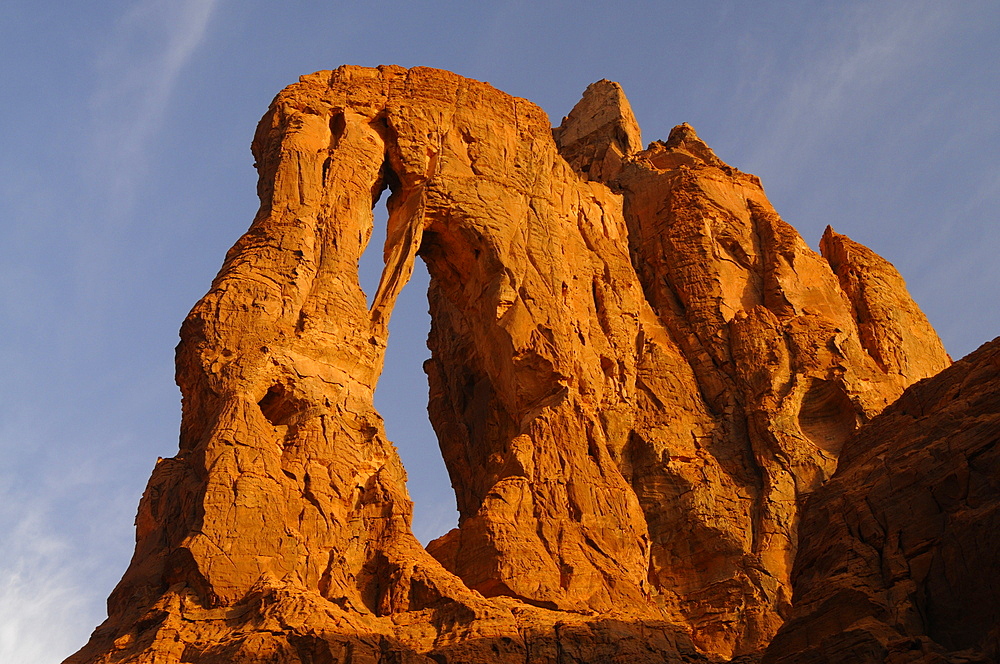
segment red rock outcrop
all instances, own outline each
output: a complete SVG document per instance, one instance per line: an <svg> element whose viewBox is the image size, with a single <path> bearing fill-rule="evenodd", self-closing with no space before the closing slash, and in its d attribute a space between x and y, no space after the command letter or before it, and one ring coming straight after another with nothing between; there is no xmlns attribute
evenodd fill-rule
<svg viewBox="0 0 1000 664"><path fill-rule="evenodd" d="M648 302L687 364L682 368L661 366L653 375L686 376L687 383L669 390L701 397L682 410L661 396L639 409L647 427L633 426L625 472L640 499L651 530L651 580L662 604L691 624L697 644L713 652L750 652L764 646L781 622L790 597L788 578L796 550L797 501L831 476L840 448L857 426L882 410L911 382L934 374L950 362L934 331L909 297L898 272L873 252L829 231L823 243L825 260L807 247L797 233L774 213L757 178L725 165L686 123L675 128L668 138L609 167L605 156L600 170L617 174L603 180L622 194L633 263ZM581 140L601 145L634 121L623 97L619 97L621 122L615 126L603 112L604 135L572 130L576 115L567 116L556 138L585 135ZM887 337L905 361L885 362L879 353ZM589 97L610 98L598 85L589 87L580 107L590 107ZM570 162L585 175L594 171L578 159ZM587 153L577 145L563 148L572 155ZM640 393L649 381L637 381Z"/></svg>
<svg viewBox="0 0 1000 664"><path fill-rule="evenodd" d="M912 383L949 362L930 329L888 263L830 239L832 269L770 207L757 179L723 164L686 124L643 151L634 118L618 85L599 81L554 133L540 108L481 83L433 69L345 67L304 77L277 96L254 136L261 210L183 326L176 362L184 409L179 454L158 463L138 510L136 556L109 600L109 618L71 662L632 662L695 661L761 651L779 626L788 602L799 500L831 476L843 441ZM458 500L460 526L425 548L412 537L404 470L371 402L386 348L388 316L419 255L430 272L429 411ZM372 207L387 190L389 215L383 276L370 308L358 283L357 262L372 232ZM883 296L856 274L871 265L897 290ZM871 339L905 326L891 358Z"/></svg>
<svg viewBox="0 0 1000 664"><path fill-rule="evenodd" d="M775 663L1000 662L1000 339L996 339L934 377L909 388L899 400L856 434L845 446L836 475L808 499L800 532L801 545L794 572L795 603L789 619L767 651L765 661Z"/></svg>
<svg viewBox="0 0 1000 664"><path fill-rule="evenodd" d="M889 374L902 377L904 383L911 377L929 377L937 374L949 365L950 361L939 339L922 312L908 296L903 279L892 265L869 249L828 227L820 243L821 250L836 274L843 290L850 300L858 326L863 346L883 371Z"/></svg>

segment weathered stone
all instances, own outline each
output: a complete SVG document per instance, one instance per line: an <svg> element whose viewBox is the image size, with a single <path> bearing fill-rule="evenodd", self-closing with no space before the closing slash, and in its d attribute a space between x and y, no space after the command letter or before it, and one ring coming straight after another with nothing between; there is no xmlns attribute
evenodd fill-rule
<svg viewBox="0 0 1000 664"><path fill-rule="evenodd" d="M570 165L589 180L608 181L616 176L626 158L642 150L641 131L620 84L606 80L602 80L589 85L581 100L563 120L561 125L553 130L553 135L559 146L560 152Z"/></svg>
<svg viewBox="0 0 1000 664"><path fill-rule="evenodd" d="M866 337L858 331L858 316L827 261L806 246L798 234L775 214L757 178L725 165L687 124L676 127L666 142L657 142L626 160L606 182L622 194L633 263L647 300L684 359L657 367L651 374L672 376L674 383L651 404L643 404L624 469L642 503L652 542L650 576L662 606L691 625L696 643L705 650L724 654L750 652L764 647L780 624L790 599L789 572L796 551L797 502L833 473L840 448L857 427L895 399L909 383L934 373L950 362L937 337L907 293L902 280L888 263L845 237L837 247L860 247L850 253L862 275L854 280L881 280L888 288L863 291L870 302L861 314ZM914 331L896 340L898 351L916 360L890 366L872 360L863 342L899 321ZM572 135L571 114L557 137ZM845 273L849 259L840 259L833 266ZM684 404L676 403L682 394L698 398ZM591 106L589 88L580 106ZM572 145L573 155L587 152L578 145ZM622 123L632 116L625 106Z"/></svg>
<svg viewBox="0 0 1000 664"><path fill-rule="evenodd" d="M788 621L767 650L765 662L805 664L835 662L995 662L1000 660L1000 479L1000 342L997 338L936 376L909 388L899 400L857 433L845 446L835 477L811 496L805 507L794 574L795 602Z"/></svg>
<svg viewBox="0 0 1000 664"><path fill-rule="evenodd" d="M857 320L863 346L884 372L901 377L903 383L936 375L951 363L937 335L923 313L907 295L905 282L893 266L869 249L828 227L820 243L821 251L830 263L851 303Z"/></svg>
<svg viewBox="0 0 1000 664"><path fill-rule="evenodd" d="M433 69L343 67L307 76L278 95L260 124L252 146L259 173L260 212L182 328L176 369L183 400L180 452L157 465L139 508L135 557L109 601L109 618L72 662L664 662L759 652L777 629L788 604L799 500L831 476L844 439L934 366L948 364L943 350L918 349L934 331L900 337L903 361L889 365L866 340L885 326L918 319L901 282L885 301L869 290L856 295L771 209L756 178L723 164L686 124L642 152L638 127L619 86L604 80L592 86L554 134L542 109L481 83ZM386 348L388 316L419 255L430 271L429 412L457 496L460 526L423 549L413 537L404 470L371 402ZM372 232L372 206L387 189L389 215L383 276L370 308L358 283L357 264ZM870 313L901 306L909 318L859 312L862 300Z"/></svg>

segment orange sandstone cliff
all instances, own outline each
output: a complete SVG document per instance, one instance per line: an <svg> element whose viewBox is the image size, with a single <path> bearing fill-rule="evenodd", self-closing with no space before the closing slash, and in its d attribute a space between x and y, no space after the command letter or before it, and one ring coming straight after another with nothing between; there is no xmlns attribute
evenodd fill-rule
<svg viewBox="0 0 1000 664"><path fill-rule="evenodd" d="M700 662L761 653L788 615L802 501L832 476L844 443L914 382L943 370L951 361L890 263L831 229L817 255L772 209L757 178L726 165L684 124L643 150L638 126L619 85L598 81L555 131L542 109L479 82L434 69L344 67L303 77L276 97L253 138L261 209L182 328L176 368L184 406L179 453L158 462L138 509L136 555L109 601L109 618L69 663L596 662ZM419 257L430 271L429 412L456 493L460 525L424 549L412 535L404 469L371 402L384 357L393 303ZM357 262L372 232L374 203L384 195L389 212L384 271L371 308L358 282Z"/></svg>

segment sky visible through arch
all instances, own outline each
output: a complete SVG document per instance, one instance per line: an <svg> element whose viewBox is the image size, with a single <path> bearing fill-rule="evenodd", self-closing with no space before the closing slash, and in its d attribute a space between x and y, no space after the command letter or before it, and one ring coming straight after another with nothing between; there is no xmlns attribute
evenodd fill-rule
<svg viewBox="0 0 1000 664"><path fill-rule="evenodd" d="M251 222L257 205L249 144L257 121L275 94L299 75L344 64L440 66L540 104L557 125L589 83L604 77L622 83L648 141L666 137L673 125L689 121L725 162L760 176L775 208L815 247L827 223L894 262L955 358L999 334L1000 194L1000 4L991 0L617 2L343 2L235 0L111 0L93 3L6 1L0 5L0 42L4 65L0 122L0 329L4 333L0 366L0 663L55 664L80 647L105 614L104 601L132 556L134 510L156 458L175 454L180 410L172 363L180 321L211 283L226 251ZM455 524L448 480L418 461L438 455L426 421L426 387L419 364L427 357L424 285L410 283L392 319L388 364L375 399L406 462L417 511L416 533L424 540Z"/></svg>
<svg viewBox="0 0 1000 664"><path fill-rule="evenodd" d="M458 513L444 461L437 451L437 440L427 416L428 387L422 364L430 355L426 342L430 327L427 294L430 278L423 260L418 257L414 262L413 274L398 296L389 321L389 340L386 350L384 369L374 396L375 409L384 417L387 437L395 443L408 475L408 491L414 504L413 533L424 545L457 525ZM371 306L384 266L383 251L386 239L388 215L386 207L389 192L385 190L374 208L373 232L359 262L359 281Z"/></svg>

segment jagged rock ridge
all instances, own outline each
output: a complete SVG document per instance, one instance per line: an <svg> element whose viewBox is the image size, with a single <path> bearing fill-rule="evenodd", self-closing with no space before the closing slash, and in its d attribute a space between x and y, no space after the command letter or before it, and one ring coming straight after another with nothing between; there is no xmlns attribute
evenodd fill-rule
<svg viewBox="0 0 1000 664"><path fill-rule="evenodd" d="M277 96L254 136L261 210L183 326L176 362L184 406L179 454L158 463L139 508L135 557L109 601L109 618L71 662L494 662L698 661L761 651L788 611L799 501L832 475L843 441L912 384L950 363L890 264L831 231L819 256L772 210L756 178L723 164L686 124L641 151L639 128L617 83L597 82L554 133L542 109L475 81L433 69L343 67L305 77ZM412 536L404 470L371 403L387 344L387 318L419 255L430 271L429 411L458 500L460 526L424 549ZM387 189L389 215L383 276L370 309L357 280L357 262L372 232L372 205ZM899 337L891 349L878 345L884 328ZM869 275L893 291L876 293Z"/></svg>

